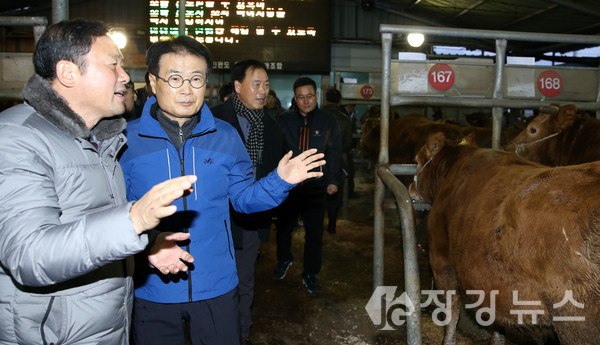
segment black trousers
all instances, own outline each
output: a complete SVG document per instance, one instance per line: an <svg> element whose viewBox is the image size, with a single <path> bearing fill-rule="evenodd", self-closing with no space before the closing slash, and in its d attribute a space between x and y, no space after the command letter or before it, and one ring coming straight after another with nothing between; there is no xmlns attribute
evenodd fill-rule
<svg viewBox="0 0 600 345"><path fill-rule="evenodd" d="M169 304L151 302L137 298L134 301L133 323L132 332L134 345L186 345L185 328L189 329L189 337L192 345L239 345L241 340L240 335L238 300L237 289L233 290L221 296L212 299L194 302Z"/></svg>
<svg viewBox="0 0 600 345"><path fill-rule="evenodd" d="M239 299L240 321L240 329L242 338L249 336L252 323L251 312L254 297L255 277L255 264L260 245L259 230L242 230L243 245L243 249L235 249L236 264L239 282L237 288Z"/></svg>
<svg viewBox="0 0 600 345"><path fill-rule="evenodd" d="M276 226L277 226L277 257L279 261L293 260L293 256L291 250L292 232L298 223L298 216L301 216L304 225L305 233L304 258L303 261L304 265L303 274L317 274L321 271L323 226L326 203L326 195L325 188L313 189L308 190L299 186L291 191L287 199L279 206L278 210Z"/></svg>

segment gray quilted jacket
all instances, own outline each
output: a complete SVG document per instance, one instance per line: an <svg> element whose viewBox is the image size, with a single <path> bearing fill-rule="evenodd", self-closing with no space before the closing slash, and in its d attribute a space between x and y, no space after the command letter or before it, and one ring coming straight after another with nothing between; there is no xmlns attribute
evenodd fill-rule
<svg viewBox="0 0 600 345"><path fill-rule="evenodd" d="M136 236L129 214L122 171L115 157L126 141L121 132L126 122L118 117L102 120L91 133L80 116L71 110L64 99L55 93L48 82L36 75L30 79L23 92L26 102L0 113L0 344L104 344L111 345L128 343L132 297L132 261L128 257L143 250L147 244L147 235ZM97 147L88 140L91 136Z"/></svg>

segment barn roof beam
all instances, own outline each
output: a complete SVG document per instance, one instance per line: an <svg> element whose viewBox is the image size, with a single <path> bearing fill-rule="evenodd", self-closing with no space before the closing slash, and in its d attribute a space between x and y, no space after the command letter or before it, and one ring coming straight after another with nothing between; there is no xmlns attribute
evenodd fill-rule
<svg viewBox="0 0 600 345"><path fill-rule="evenodd" d="M535 56L544 59L545 57L541 55L542 54L555 51L558 52L562 52L571 51L587 47L594 46L593 44L582 44L580 48L574 47L573 44L565 43L561 43L557 44L544 45L537 48L530 46L532 45L523 46L520 50L527 54L531 54L535 55L540 53L540 56ZM573 34L595 28L600 26L600 22L599 22L571 31L566 34Z"/></svg>
<svg viewBox="0 0 600 345"><path fill-rule="evenodd" d="M559 0L547 0L549 1L559 5L565 7L584 13L588 15L592 15L598 17L600 17L600 11L597 10L592 8L581 5L577 5L577 4L571 1Z"/></svg>
<svg viewBox="0 0 600 345"><path fill-rule="evenodd" d="M517 23L522 22L531 18L537 16L555 8L559 7L556 3L545 8L540 9L534 12L527 15L504 24L493 29L502 29L508 27Z"/></svg>
<svg viewBox="0 0 600 345"><path fill-rule="evenodd" d="M377 8L383 11L396 15L421 23L432 26L443 26L441 23L410 14L406 11L399 7L384 1L375 1L376 8ZM360 4L361 0L348 0ZM417 5L420 0L414 2L411 6Z"/></svg>
<svg viewBox="0 0 600 345"><path fill-rule="evenodd" d="M477 7L484 3L488 1L489 0L479 0L469 6L459 13L448 19L447 22L450 22L457 18L466 14Z"/></svg>

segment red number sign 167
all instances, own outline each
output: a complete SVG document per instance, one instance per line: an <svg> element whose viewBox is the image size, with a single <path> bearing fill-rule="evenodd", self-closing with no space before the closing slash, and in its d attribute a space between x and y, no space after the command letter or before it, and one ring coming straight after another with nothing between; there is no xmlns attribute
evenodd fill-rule
<svg viewBox="0 0 600 345"><path fill-rule="evenodd" d="M429 71L428 78L430 85L434 88L438 90L446 90L453 86L455 79L455 74L453 70L449 65L445 64L435 64Z"/></svg>

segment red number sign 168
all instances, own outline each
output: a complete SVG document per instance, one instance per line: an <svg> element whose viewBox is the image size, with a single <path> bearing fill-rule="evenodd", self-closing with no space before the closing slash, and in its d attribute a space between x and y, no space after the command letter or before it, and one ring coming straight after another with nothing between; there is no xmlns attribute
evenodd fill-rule
<svg viewBox="0 0 600 345"><path fill-rule="evenodd" d="M560 76L557 72L551 70L547 70L540 74L537 84L538 86L538 90L544 95L549 97L553 97L558 95L562 90L562 80Z"/></svg>

